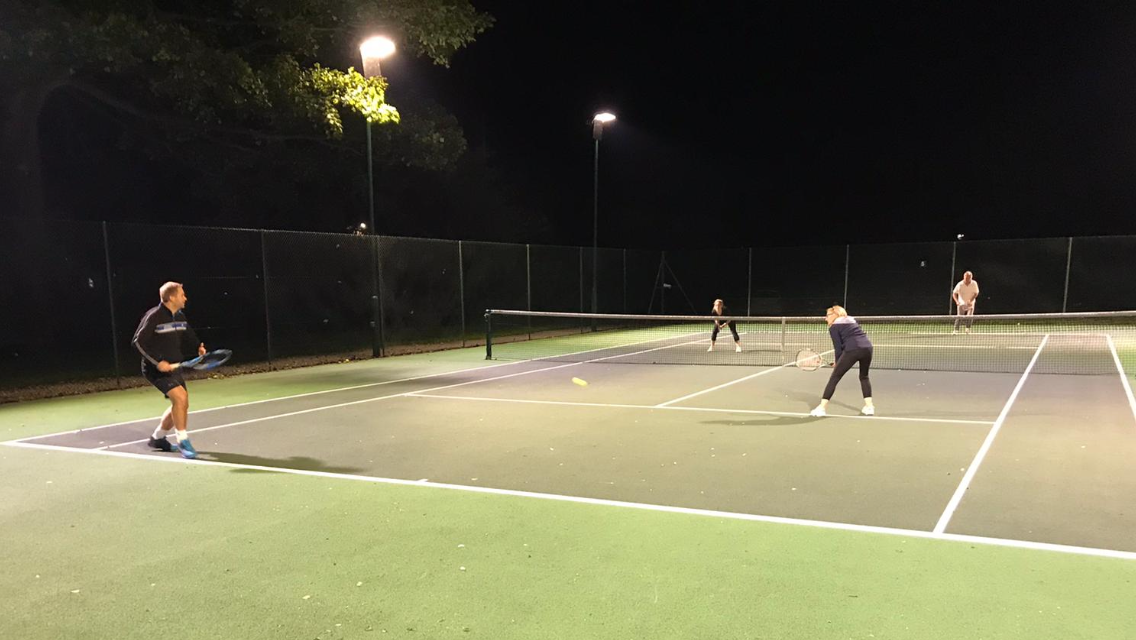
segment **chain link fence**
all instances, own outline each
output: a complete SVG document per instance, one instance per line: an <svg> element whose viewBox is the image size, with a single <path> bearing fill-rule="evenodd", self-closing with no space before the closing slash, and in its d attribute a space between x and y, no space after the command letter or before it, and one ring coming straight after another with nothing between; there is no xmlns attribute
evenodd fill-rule
<svg viewBox="0 0 1136 640"><path fill-rule="evenodd" d="M140 317L158 302L158 287L169 279L186 284L188 317L207 345L234 349L234 366L256 369L346 358L482 344L486 308L563 312L591 312L594 280L596 310L601 313L708 313L713 299L724 298L732 313L765 316L819 315L825 307L838 302L857 315L949 314L951 289L968 269L982 287L977 309L982 313L1078 312L1136 309L1136 236L676 251L601 249L594 255L591 248L275 231L0 218L0 393L33 386L100 380L119 384L137 377L139 358L130 341ZM550 323L514 327L516 332L586 331L586 323Z"/></svg>

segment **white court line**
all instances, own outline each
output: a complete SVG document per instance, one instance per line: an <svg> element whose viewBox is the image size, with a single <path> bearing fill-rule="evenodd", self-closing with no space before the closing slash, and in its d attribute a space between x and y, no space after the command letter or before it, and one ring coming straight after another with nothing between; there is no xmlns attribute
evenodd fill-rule
<svg viewBox="0 0 1136 640"><path fill-rule="evenodd" d="M969 334L956 334L945 332L911 332L907 335L932 335L936 336L959 335L959 339L964 340L972 339L967 336L1005 336L1038 337L1047 336L1052 334L1041 332L997 332L973 331ZM1108 334L1089 332L1080 332L1071 331L1067 332L1060 332L1060 336L1079 336L1101 337Z"/></svg>
<svg viewBox="0 0 1136 640"><path fill-rule="evenodd" d="M1002 410L949 502L935 527L934 532L939 534L944 533L947 526L968 488L984 458L1006 418L1013 404L1027 379L1039 356L1049 339L1047 334L1037 349Z"/></svg>
<svg viewBox="0 0 1136 640"><path fill-rule="evenodd" d="M264 403L281 401L324 394L392 384L446 375L459 374L504 366L520 364L528 361L515 361L496 364L398 379L303 393L202 409L189 412L190 416L226 409L241 407ZM24 442L52 437L127 425L139 422L158 420L162 416L155 416L101 425L18 439L10 442Z"/></svg>
<svg viewBox="0 0 1136 640"><path fill-rule="evenodd" d="M17 442L6 442L0 444L21 448L80 453L171 463L273 472L292 475L366 482L377 484L412 486L504 496L546 500L726 519L818 528L824 529L887 535L1082 555L1128 560L1136 560L1136 552L1114 550L1047 543L913 530L878 526L843 523L690 508L514 490L409 480L214 461L200 459L188 460L179 457L86 449Z"/></svg>
<svg viewBox="0 0 1136 640"><path fill-rule="evenodd" d="M1117 369L1131 409L1135 419L1136 417L1136 397L1134 397L1133 391L1127 378L1127 374L1124 370L1114 343L1110 334L1106 334L1107 342Z"/></svg>
<svg viewBox="0 0 1136 640"><path fill-rule="evenodd" d="M484 370L505 366L510 366L537 361L530 359L506 362L495 364L385 381L297 394L196 410L189 412L190 416L226 409L241 407L264 403L281 401L324 394L386 385L448 375L452 375ZM59 436L120 426L141 422L158 420L162 416L155 416L95 426L17 439L9 442L27 442ZM614 348L608 346L564 354L560 357L583 354ZM673 335L634 343L625 346L631 346L673 338ZM693 333L686 335L698 335ZM684 343L678 346L692 343Z"/></svg>
<svg viewBox="0 0 1136 640"><path fill-rule="evenodd" d="M1036 348L1031 345L1021 346L997 345L953 345L931 344L890 344L885 342L883 343L874 343L874 349L901 348L935 350L939 349L944 350L969 349L996 350L1033 350Z"/></svg>
<svg viewBox="0 0 1136 640"><path fill-rule="evenodd" d="M773 372L783 369L785 365L772 367L743 377L735 380L731 381L668 401L655 405L656 408L665 408L672 404L707 393L724 388Z"/></svg>
<svg viewBox="0 0 1136 640"><path fill-rule="evenodd" d="M467 396L439 395L420 392L408 392L405 397L414 397L453 400L494 402L560 406L570 406L612 408L704 412L763 415L798 417L811 417L810 413L763 410L713 408L601 403L537 400ZM846 415L830 414L830 417L835 417L874 421L926 422L988 426L993 425L991 421L915 417Z"/></svg>
<svg viewBox="0 0 1136 640"><path fill-rule="evenodd" d="M894 348L898 349L943 350L963 350L970 349L993 350L1033 350L1037 347L1030 345L1017 346L1009 345L977 345L973 344L967 345L949 345L930 343L897 343L875 342L873 346L877 349ZM781 342L750 342L746 344L750 351L781 351ZM787 348L798 347L808 347L814 343L806 342L787 342L783 345Z"/></svg>
<svg viewBox="0 0 1136 640"><path fill-rule="evenodd" d="M241 421L192 430L194 434L209 431L254 423L279 418L290 417L320 411L407 396L413 393L424 393L492 381L587 364L616 358L636 355L682 345L668 345L626 354L620 354L579 362L575 362L537 369L435 387L411 392L406 392L336 404L323 406L268 416L263 416ZM148 438L119 443L96 448L101 450L114 448L147 442Z"/></svg>
<svg viewBox="0 0 1136 640"><path fill-rule="evenodd" d="M744 377L678 398L655 405L658 408L664 408L670 405L707 393L731 386L735 384L780 370L799 363L801 361L798 360L791 363L787 363L755 373ZM821 355L832 353L833 349L821 353Z"/></svg>

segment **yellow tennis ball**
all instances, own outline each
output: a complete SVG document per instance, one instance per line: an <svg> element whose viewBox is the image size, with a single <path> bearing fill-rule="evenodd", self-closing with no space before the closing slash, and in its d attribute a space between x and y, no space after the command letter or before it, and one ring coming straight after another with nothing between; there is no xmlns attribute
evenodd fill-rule
<svg viewBox="0 0 1136 640"><path fill-rule="evenodd" d="M584 380L573 376L572 381L573 383L579 386L586 386L589 384Z"/></svg>

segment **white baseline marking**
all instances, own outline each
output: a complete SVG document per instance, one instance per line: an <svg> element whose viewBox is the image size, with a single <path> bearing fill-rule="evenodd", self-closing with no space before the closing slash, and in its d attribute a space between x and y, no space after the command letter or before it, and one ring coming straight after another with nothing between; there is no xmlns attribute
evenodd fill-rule
<svg viewBox="0 0 1136 640"><path fill-rule="evenodd" d="M1050 335L1046 335L1037 349L1002 410L949 502L935 527L934 532L938 534L944 533L946 528L992 444L996 436L1043 349L1048 341Z"/></svg>
<svg viewBox="0 0 1136 640"><path fill-rule="evenodd" d="M564 502L727 519L877 534L1054 552L1129 560L1136 560L1136 552L1114 550L1037 542L943 533L885 527L699 509L513 490L408 480L213 461L199 459L187 460L179 457L73 448L21 442L0 443L11 447L91 454L131 459L273 472L292 475L358 481L379 484L413 486L514 497L550 500Z"/></svg>
<svg viewBox="0 0 1136 640"><path fill-rule="evenodd" d="M762 410L667 406L556 401L445 395L431 394L423 392L408 392L405 397L414 397L453 400L494 402L560 406L570 406L612 408L704 412L801 417L811 417L809 413ZM991 421L890 416L837 415L833 414L828 417L835 417L874 421L925 422L991 426Z"/></svg>
<svg viewBox="0 0 1136 640"><path fill-rule="evenodd" d="M1114 361L1119 373L1124 390L1134 417L1136 419L1136 397L1134 397L1133 391L1128 380L1111 335L1106 334L1108 345Z"/></svg>

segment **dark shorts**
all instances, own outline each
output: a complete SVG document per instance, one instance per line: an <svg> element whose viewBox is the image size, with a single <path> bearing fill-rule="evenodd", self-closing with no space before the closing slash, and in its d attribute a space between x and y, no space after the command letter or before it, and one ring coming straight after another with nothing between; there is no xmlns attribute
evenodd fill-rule
<svg viewBox="0 0 1136 640"><path fill-rule="evenodd" d="M142 374L147 380L167 397L170 391L179 386L184 388L187 387L180 371L165 373L158 371L156 367L146 364L142 368Z"/></svg>

